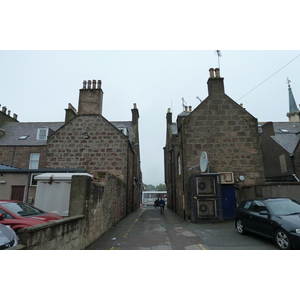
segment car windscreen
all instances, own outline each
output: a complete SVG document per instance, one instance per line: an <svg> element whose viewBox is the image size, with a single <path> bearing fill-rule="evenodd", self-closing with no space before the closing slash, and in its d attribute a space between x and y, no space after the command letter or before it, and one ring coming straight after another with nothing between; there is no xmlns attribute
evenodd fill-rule
<svg viewBox="0 0 300 300"><path fill-rule="evenodd" d="M300 214L300 202L299 202L295 200L283 198L284 199L271 200L267 201L268 208L271 210L274 215L281 215Z"/></svg>
<svg viewBox="0 0 300 300"><path fill-rule="evenodd" d="M40 210L27 204L20 202L21 203L13 202L11 203L6 203L2 204L2 208L3 207L11 212L20 216L30 216L43 213L44 212Z"/></svg>

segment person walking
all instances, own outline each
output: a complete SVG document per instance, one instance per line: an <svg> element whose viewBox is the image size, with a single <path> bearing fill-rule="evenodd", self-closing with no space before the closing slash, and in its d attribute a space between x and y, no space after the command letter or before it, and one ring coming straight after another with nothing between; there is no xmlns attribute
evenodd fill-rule
<svg viewBox="0 0 300 300"><path fill-rule="evenodd" d="M162 199L160 199L159 204L162 208L163 213L164 211L165 205L165 201L162 197Z"/></svg>
<svg viewBox="0 0 300 300"><path fill-rule="evenodd" d="M160 207L159 206L160 199L158 197L154 202L154 206L156 210L156 207Z"/></svg>

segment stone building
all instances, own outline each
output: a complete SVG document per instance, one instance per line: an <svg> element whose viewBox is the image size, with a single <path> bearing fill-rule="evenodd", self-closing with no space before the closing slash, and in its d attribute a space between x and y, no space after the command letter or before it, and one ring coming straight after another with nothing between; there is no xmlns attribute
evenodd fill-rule
<svg viewBox="0 0 300 300"><path fill-rule="evenodd" d="M239 188L245 186L251 186L264 183L264 175L261 150L259 141L258 124L257 119L224 93L224 79L220 77L219 69L209 69L210 75L208 82L208 97L204 100L193 111L190 107L178 115L176 123L172 123L172 114L169 109L167 115L166 144L164 148L165 168L165 182L167 186L168 198L168 206L185 219L196 221L207 219L221 220L233 217L233 211L239 201ZM200 158L202 153L207 155L206 161L207 165L203 171L199 170Z"/></svg>
<svg viewBox="0 0 300 300"><path fill-rule="evenodd" d="M78 113L52 135L48 138L46 160L45 166L50 169L86 169L88 173L93 174L96 181L101 181L104 172L108 172L121 179L127 187L128 213L139 207L140 199L140 193L142 178L140 167L139 132L138 127L139 113L135 103L132 112L132 121L122 122L110 122L102 116L103 94L100 80L87 81L89 82L84 81L83 86L79 94L79 98Z"/></svg>
<svg viewBox="0 0 300 300"><path fill-rule="evenodd" d="M269 182L299 181L300 175L300 112L298 108L290 85L290 81L288 79L288 89L289 111L287 115L289 122L259 122L260 140L262 149L263 161L266 179Z"/></svg>
<svg viewBox="0 0 300 300"><path fill-rule="evenodd" d="M23 200L27 201L34 193L28 191L34 188L32 175L44 172L87 172L94 175L94 180L101 182L106 177L105 173L109 173L120 178L126 187L127 193L127 214L139 207L142 176L140 168L139 132L138 124L139 113L135 103L132 110L132 121L126 121L110 122L102 116L103 94L100 80L84 81L83 87L79 92L78 112L70 103L67 109L64 122L18 122L16 115L12 118L4 111L0 117L0 162L3 166L0 171L1 178L11 178L0 186L0 199L1 193L6 195L11 194L13 183L11 179L21 174L25 179L17 185L23 190ZM15 168L8 168L4 166L10 166Z"/></svg>

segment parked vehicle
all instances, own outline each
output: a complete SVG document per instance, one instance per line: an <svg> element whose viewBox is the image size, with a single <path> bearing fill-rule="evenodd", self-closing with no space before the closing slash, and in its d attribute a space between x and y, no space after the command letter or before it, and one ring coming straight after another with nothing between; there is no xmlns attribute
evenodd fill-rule
<svg viewBox="0 0 300 300"><path fill-rule="evenodd" d="M253 199L244 201L235 209L235 226L239 234L244 234L248 231L272 239L279 248L280 249L285 249L300 248L300 202L289 198L264 198L262 199Z"/></svg>
<svg viewBox="0 0 300 300"><path fill-rule="evenodd" d="M24 203L20 201L12 200L0 200L0 224L7 225L11 226L12 229L16 231L22 228L61 219L63 219L63 217L56 214L46 212L42 210L28 204Z"/></svg>
<svg viewBox="0 0 300 300"><path fill-rule="evenodd" d="M0 250L4 250L8 248L16 246L18 243L18 238L14 230L7 226L0 224Z"/></svg>

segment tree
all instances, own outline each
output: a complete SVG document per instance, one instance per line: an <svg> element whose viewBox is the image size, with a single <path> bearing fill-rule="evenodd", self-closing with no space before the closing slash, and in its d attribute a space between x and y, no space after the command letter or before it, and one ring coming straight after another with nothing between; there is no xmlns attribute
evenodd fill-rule
<svg viewBox="0 0 300 300"><path fill-rule="evenodd" d="M164 184L160 184L156 186L156 190L159 191L166 191L166 185Z"/></svg>

